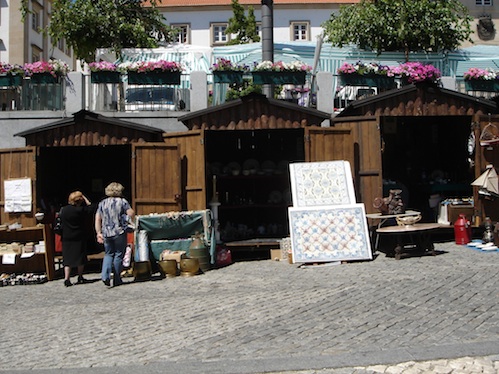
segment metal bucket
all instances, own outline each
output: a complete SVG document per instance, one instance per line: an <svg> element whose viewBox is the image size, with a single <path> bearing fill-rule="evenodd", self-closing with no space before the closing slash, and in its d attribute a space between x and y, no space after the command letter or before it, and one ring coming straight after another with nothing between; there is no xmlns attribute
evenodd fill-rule
<svg viewBox="0 0 499 374"><path fill-rule="evenodd" d="M134 262L133 267L133 273L135 280L135 281L139 281L150 280L152 274L150 261L142 261L138 262Z"/></svg>

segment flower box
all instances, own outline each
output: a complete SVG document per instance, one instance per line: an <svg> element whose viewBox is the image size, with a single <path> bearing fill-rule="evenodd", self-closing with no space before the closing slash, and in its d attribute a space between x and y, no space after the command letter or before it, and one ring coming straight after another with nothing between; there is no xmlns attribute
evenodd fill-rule
<svg viewBox="0 0 499 374"><path fill-rule="evenodd" d="M481 80L478 79L474 80L465 80L465 87L467 91L472 91L493 92L499 92L499 79L489 80Z"/></svg>
<svg viewBox="0 0 499 374"><path fill-rule="evenodd" d="M179 85L181 78L181 71L167 72L160 70L158 71L141 72L131 71L128 72L128 83L138 85Z"/></svg>
<svg viewBox="0 0 499 374"><path fill-rule="evenodd" d="M376 87L386 89L396 88L395 78L384 75L376 75L372 74L368 75L348 74L340 74L340 79L341 85L346 86L361 86Z"/></svg>
<svg viewBox="0 0 499 374"><path fill-rule="evenodd" d="M214 83L221 83L238 84L242 84L243 82L243 78L244 72L242 71L213 71Z"/></svg>
<svg viewBox="0 0 499 374"><path fill-rule="evenodd" d="M21 86L22 84L23 77L21 75L17 75L8 74L4 75L0 75L0 87L14 87Z"/></svg>
<svg viewBox="0 0 499 374"><path fill-rule="evenodd" d="M305 84L306 80L306 71L252 71L253 83L258 85L265 84L269 84L282 85L286 84L301 85Z"/></svg>
<svg viewBox="0 0 499 374"><path fill-rule="evenodd" d="M54 76L50 73L36 73L31 76L31 82L37 84L54 84L59 83L59 79L61 77L57 75L55 76Z"/></svg>
<svg viewBox="0 0 499 374"><path fill-rule="evenodd" d="M121 76L120 72L116 71L98 71L94 72L91 72L91 83L101 84L114 83L120 83L121 79L120 80Z"/></svg>

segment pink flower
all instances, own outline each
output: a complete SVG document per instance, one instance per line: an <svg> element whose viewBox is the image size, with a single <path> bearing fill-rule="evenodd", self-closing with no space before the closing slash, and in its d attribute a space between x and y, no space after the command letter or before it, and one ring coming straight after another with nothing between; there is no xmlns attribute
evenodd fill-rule
<svg viewBox="0 0 499 374"><path fill-rule="evenodd" d="M469 68L468 71L463 74L463 78L466 80L492 80L499 79L499 73L489 68L484 69L476 68Z"/></svg>
<svg viewBox="0 0 499 374"><path fill-rule="evenodd" d="M440 79L441 75L441 71L430 64L426 65L419 62L407 62L393 69L393 73L407 79L408 83L423 82L436 82Z"/></svg>
<svg viewBox="0 0 499 374"><path fill-rule="evenodd" d="M157 61L144 61L129 63L120 64L119 68L125 70L132 71L140 73L156 71L171 72L182 72L183 69L180 63L175 62L171 61L159 60Z"/></svg>
<svg viewBox="0 0 499 374"><path fill-rule="evenodd" d="M33 74L48 73L55 77L61 75L65 75L69 72L69 67L64 61L58 60L53 60L45 61L41 60L43 61L39 61L32 63L26 63L23 67L24 71L27 76L32 76Z"/></svg>
<svg viewBox="0 0 499 374"><path fill-rule="evenodd" d="M92 72L107 71L111 72L116 71L118 71L118 66L115 64L110 62L104 61L100 61L98 62L93 62L89 63L89 68Z"/></svg>

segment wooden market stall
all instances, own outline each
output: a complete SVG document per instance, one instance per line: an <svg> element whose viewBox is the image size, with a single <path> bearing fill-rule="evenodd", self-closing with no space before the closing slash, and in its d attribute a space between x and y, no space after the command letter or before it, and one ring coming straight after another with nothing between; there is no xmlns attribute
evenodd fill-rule
<svg viewBox="0 0 499 374"><path fill-rule="evenodd" d="M288 235L287 210L291 203L289 172L289 163L311 161L348 160L355 166L355 145L363 141L357 139L358 133L348 130L320 126L325 121L329 124L330 114L284 101L271 99L259 94L251 94L244 97L213 107L188 114L178 118L190 129L183 133L164 133L164 141L171 146L178 145L183 159L185 204L189 210L202 209L214 201L218 204L221 238L223 242L256 238L281 238ZM371 174L355 173L360 178L373 178ZM362 135L368 140L369 135L362 131Z"/></svg>
<svg viewBox="0 0 499 374"><path fill-rule="evenodd" d="M49 264L44 267L52 279L54 270L54 237L50 228L59 207L66 204L69 193L75 190L81 190L92 202L97 203L104 195L104 187L113 180L124 184L126 197L131 201L134 209L139 214L181 210L179 198L180 193L180 158L177 147L169 146L162 141L162 130L100 115L89 111L80 111L72 116L50 124L16 134L25 137L28 145L24 148L0 150L0 175L2 186L5 181L22 178L29 178L31 184L32 198L30 211L17 213L7 212L5 206L5 189L1 191L0 215L2 224L19 223L23 227L14 238L13 233L4 237L24 241L45 238ZM23 267L24 270L40 271L44 260L35 255L31 261L33 266ZM45 216L43 221L49 230L42 230L36 225L35 212L44 212ZM89 254L102 252L102 249L95 241L92 235L89 239ZM89 219L89 230L93 230L93 222Z"/></svg>
<svg viewBox="0 0 499 374"><path fill-rule="evenodd" d="M33 182L33 212L12 217L0 206L1 223L16 220L27 226L34 225L34 213L39 209L49 210L76 188L86 192L93 202L102 198L105 184L118 179L125 187L126 194L138 215L188 210L202 210L217 206L223 241L243 240L257 237L280 238L288 235L287 211L290 201L288 163L339 160L350 161L357 202L365 203L367 213L377 211L372 205L374 198L386 195L386 188L402 185L406 190L408 207L422 211L426 220L434 220L428 207L428 198L435 194L445 197L458 197L474 195L470 184L489 163L499 163L497 147L481 148L478 139L484 127L489 123L499 127L496 103L433 86L411 85L354 102L333 119L331 114L254 94L179 117L189 130L177 133L165 133L161 130L84 111L78 112L72 117L35 129L17 134L26 138L27 148L0 151L0 172L2 179L29 176ZM494 206L495 200L484 204L475 192L475 215L495 217L489 205ZM471 133L476 136L473 151L469 153L468 141ZM471 168L468 159L475 163Z"/></svg>
<svg viewBox="0 0 499 374"><path fill-rule="evenodd" d="M497 211L486 207L492 202L483 200L471 186L471 182L483 172L488 163L499 166L498 147L481 147L479 138L486 125L499 126L499 118L497 105L494 101L483 99L427 84L414 84L353 102L333 120L333 126L337 129L352 130L367 127L372 128L371 139L375 144L370 150L362 148L360 152L368 152L371 156L369 160L377 160L383 173L383 197L388 195L388 189L399 188L404 191L403 198L410 208L421 211L425 221L435 221L437 211L431 205L432 200L455 199L474 197L474 216L484 217L486 215L499 218ZM368 209L372 208L373 199L381 195L379 189L375 195L363 194L363 201ZM361 163L359 170L366 170ZM360 186L360 190L365 190L365 186Z"/></svg>

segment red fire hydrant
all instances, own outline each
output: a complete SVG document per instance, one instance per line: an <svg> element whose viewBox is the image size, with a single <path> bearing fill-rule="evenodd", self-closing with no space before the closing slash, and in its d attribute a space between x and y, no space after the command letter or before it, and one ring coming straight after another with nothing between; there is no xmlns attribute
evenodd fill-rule
<svg viewBox="0 0 499 374"><path fill-rule="evenodd" d="M454 224L455 242L459 245L464 245L468 244L471 240L471 227L470 222L466 218L465 214L459 214L459 217Z"/></svg>

